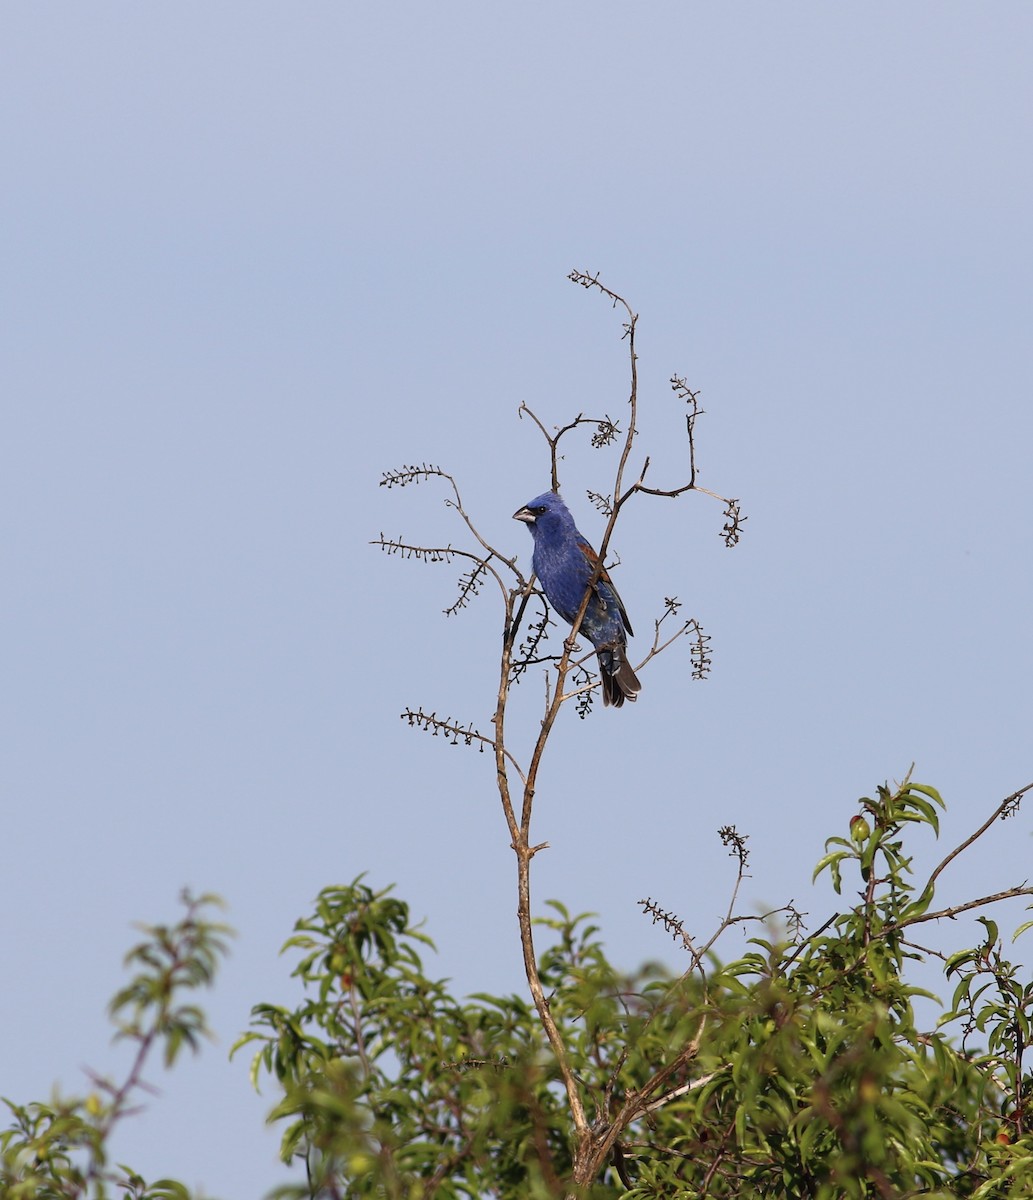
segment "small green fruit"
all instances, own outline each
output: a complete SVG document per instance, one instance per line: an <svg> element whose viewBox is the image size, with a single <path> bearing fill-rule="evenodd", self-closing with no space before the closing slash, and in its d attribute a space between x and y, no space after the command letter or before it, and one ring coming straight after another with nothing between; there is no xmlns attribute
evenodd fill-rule
<svg viewBox="0 0 1033 1200"><path fill-rule="evenodd" d="M871 830L868 820L863 815L859 814L852 817L850 821L850 832L852 840L859 845L866 843L870 836Z"/></svg>

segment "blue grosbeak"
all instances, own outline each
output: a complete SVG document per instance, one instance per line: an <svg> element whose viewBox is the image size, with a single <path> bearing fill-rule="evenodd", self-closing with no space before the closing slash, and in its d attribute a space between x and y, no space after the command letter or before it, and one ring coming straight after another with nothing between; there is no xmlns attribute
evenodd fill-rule
<svg viewBox="0 0 1033 1200"><path fill-rule="evenodd" d="M597 554L577 529L571 514L558 494L548 491L514 513L515 519L526 523L534 540L533 569L552 608L570 624L574 622L599 561ZM607 573L603 570L594 585L580 630L596 649L601 677L604 705L622 706L625 700L635 701L641 686L626 658L626 635L633 634L624 606Z"/></svg>

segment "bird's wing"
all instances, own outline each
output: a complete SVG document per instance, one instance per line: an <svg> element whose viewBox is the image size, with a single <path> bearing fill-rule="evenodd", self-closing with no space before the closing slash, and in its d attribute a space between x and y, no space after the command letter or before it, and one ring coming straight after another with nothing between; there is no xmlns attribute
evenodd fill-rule
<svg viewBox="0 0 1033 1200"><path fill-rule="evenodd" d="M629 636L634 636L632 628L622 601L607 571L603 568L600 575L600 581L606 583L616 603L623 624ZM594 572L599 563L599 557L596 551L585 540L579 540L578 545Z"/></svg>

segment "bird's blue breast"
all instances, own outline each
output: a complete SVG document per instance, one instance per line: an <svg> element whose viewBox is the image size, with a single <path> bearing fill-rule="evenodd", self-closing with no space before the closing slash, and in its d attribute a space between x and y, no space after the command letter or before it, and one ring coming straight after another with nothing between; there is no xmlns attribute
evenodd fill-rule
<svg viewBox="0 0 1033 1200"><path fill-rule="evenodd" d="M560 616L570 624L575 620L594 569L575 538L547 539L540 537L536 539L532 562L534 570L551 605ZM623 628L618 605L612 589L601 579L595 588L581 625L582 632L595 646L623 642Z"/></svg>

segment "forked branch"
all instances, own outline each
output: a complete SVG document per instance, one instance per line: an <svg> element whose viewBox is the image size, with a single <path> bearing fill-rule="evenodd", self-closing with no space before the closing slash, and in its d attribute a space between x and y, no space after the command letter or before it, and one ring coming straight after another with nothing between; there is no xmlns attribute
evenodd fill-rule
<svg viewBox="0 0 1033 1200"><path fill-rule="evenodd" d="M584 1096L542 986L533 936L530 862L545 845L531 842L533 805L545 752L563 703L574 698L578 715L587 716L597 683L577 648L578 634L594 589L603 571L613 531L624 505L636 494L673 497L692 490L707 492L697 482L695 430L700 415L699 396L679 377L672 378L672 387L687 407L685 425L688 442L688 483L666 490L645 485L648 456L638 477L630 486L624 483L637 434L639 376L636 344L637 316L628 303L595 275L575 270L569 278L588 290L596 290L623 312L622 337L628 348L629 386L627 419L579 414L553 430L524 402L517 415L530 420L546 441L552 490L559 491L560 445L567 436L583 428L590 430L591 445L597 449L620 446L610 491L589 492L589 499L606 520L597 565L559 655L541 653L552 622L547 601L515 562L483 538L467 514L454 478L440 467L425 463L407 465L384 474L380 484L390 489L442 479L451 491L445 503L458 512L475 547L421 546L382 535L374 543L387 553L433 562L449 562L461 557L470 566L460 579L458 598L446 612L457 613L472 601L488 577L497 582L504 605L503 640L491 734L420 708L406 708L401 718L455 745L475 746L493 753L497 788L516 861L519 929L526 979L542 1028L551 1047L569 1104L576 1142L573 1187L591 1183L628 1121L684 1093L684 1087L669 1091L667 1081L696 1052L690 1044L654 1075L646 1088L630 1095L611 1120L589 1124ZM546 706L524 766L506 745L507 710L513 684L534 664L548 664ZM654 622L654 637L642 667L686 636L692 640L693 677L703 679L710 669L709 640L695 619L681 620L677 598L666 598L662 613ZM742 520L737 501L717 496L725 505L726 525L722 535L730 546L738 539ZM534 596L540 599L542 609L528 621L528 606ZM724 925L737 920L729 913Z"/></svg>

